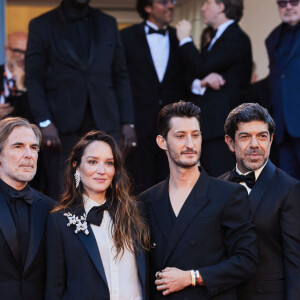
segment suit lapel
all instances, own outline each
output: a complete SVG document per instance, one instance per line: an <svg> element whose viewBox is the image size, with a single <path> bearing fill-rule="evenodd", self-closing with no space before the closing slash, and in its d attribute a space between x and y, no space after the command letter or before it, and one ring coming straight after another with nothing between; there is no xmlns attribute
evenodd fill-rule
<svg viewBox="0 0 300 300"><path fill-rule="evenodd" d="M171 219L170 220L169 209L169 199L168 188L169 178L162 183L162 185L159 191L156 196L156 198L151 203L151 208L155 217L156 221L156 223L159 227L161 232L167 241L172 228Z"/></svg>
<svg viewBox="0 0 300 300"><path fill-rule="evenodd" d="M2 232L14 257L17 262L20 262L20 252L18 240L17 235L17 231L14 223L12 217L10 210L1 192L0 195L0 229Z"/></svg>
<svg viewBox="0 0 300 300"><path fill-rule="evenodd" d="M142 55L144 63L145 66L149 66L149 71L151 72L146 72L144 73L150 75L153 79L154 77L158 84L159 82L153 61L149 45L146 37L145 30L145 24L141 23L136 33L137 39L136 39L138 43L133 47L135 47L141 50L139 50Z"/></svg>
<svg viewBox="0 0 300 300"><path fill-rule="evenodd" d="M2 66L0 66L0 93L2 93L4 89L4 85L3 80L4 78L3 74L5 69L4 65Z"/></svg>
<svg viewBox="0 0 300 300"><path fill-rule="evenodd" d="M67 23L64 14L63 10L62 5L56 9L56 19L54 25L58 28L54 29L53 28L53 33L56 40L56 47L59 49L59 53L63 56L64 61L69 62L71 62L76 65L82 68L86 68L85 67L83 63L80 59L70 39L70 36Z"/></svg>
<svg viewBox="0 0 300 300"><path fill-rule="evenodd" d="M25 273L33 261L36 256L42 240L44 232L47 216L49 211L45 203L42 199L40 195L39 195L31 189L34 199L30 209L30 233L29 242L26 260L23 273Z"/></svg>
<svg viewBox="0 0 300 300"><path fill-rule="evenodd" d="M251 213L252 217L253 217L259 204L262 199L262 197L273 177L275 173L276 169L276 167L270 162L272 161L268 161L266 165L262 171L254 186L249 195L249 200Z"/></svg>
<svg viewBox="0 0 300 300"><path fill-rule="evenodd" d="M95 266L100 275L107 286L108 288L108 285L105 273L100 254L98 246L90 224L88 224L88 227L89 233L87 236L84 232L79 232L77 235L87 252ZM82 213L78 215L83 215L85 211L82 211Z"/></svg>
<svg viewBox="0 0 300 300"><path fill-rule="evenodd" d="M141 284L142 284L143 293L145 296L146 282L146 269L145 254L144 250L141 249L135 252L137 266L138 272L140 279Z"/></svg>
<svg viewBox="0 0 300 300"><path fill-rule="evenodd" d="M170 236L168 242L165 252L163 261L163 265L165 265L172 252L192 221L206 205L210 201L206 196L209 183L209 177L203 169L202 170L201 175L186 200L178 216L174 225Z"/></svg>
<svg viewBox="0 0 300 300"><path fill-rule="evenodd" d="M175 59L175 50L178 46L178 41L175 32L170 29L172 28L169 28L169 55L167 67L166 69L162 83L163 85L168 79L168 78L173 71L173 68L172 63Z"/></svg>
<svg viewBox="0 0 300 300"><path fill-rule="evenodd" d="M94 57L95 51L95 47L96 49L99 42L100 42L99 39L100 38L105 35L98 31L105 30L105 24L103 24L102 19L97 17L97 14L95 10L91 9L90 10L92 26L92 31L90 43L90 52L88 62L88 67L92 62Z"/></svg>

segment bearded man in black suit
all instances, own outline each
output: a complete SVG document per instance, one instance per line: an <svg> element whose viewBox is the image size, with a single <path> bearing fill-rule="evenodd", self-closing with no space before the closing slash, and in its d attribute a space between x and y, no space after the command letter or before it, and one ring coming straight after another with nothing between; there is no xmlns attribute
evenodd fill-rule
<svg viewBox="0 0 300 300"><path fill-rule="evenodd" d="M45 150L44 155L44 168L47 175L46 182L48 186L45 191L54 197L61 191L62 171L72 148L80 136L93 129L101 129L114 137L117 141L121 141L124 152L128 151L136 142L135 138L133 108L128 74L120 37L115 19L89 6L89 0L63 0L60 6L30 21L28 44L26 56L26 76L29 99L35 119L42 131Z"/></svg>
<svg viewBox="0 0 300 300"><path fill-rule="evenodd" d="M39 147L41 139L41 133L38 127L21 118L16 117L14 118L6 118L0 122L0 257L1 261L0 268L0 297L4 300L43 300L45 291L45 266L46 262L45 237L45 226L48 213L54 206L54 201L31 188L27 183L34 178L36 171Z"/></svg>
<svg viewBox="0 0 300 300"><path fill-rule="evenodd" d="M247 94L250 83L252 68L252 59L251 44L248 36L241 29L238 24L243 14L243 0L206 0L203 5L202 12L204 22L215 29L215 33L207 50L203 53L199 53L192 41L190 37L191 27L190 23L186 21L181 21L177 26L177 32L181 47L180 47L185 63L197 79L192 82L192 91L200 96L192 100L201 107L203 117L203 151L201 159L201 163L210 175L215 176L219 176L229 169L234 162L224 142L224 130L223 126L229 112L242 101L243 97Z"/></svg>
<svg viewBox="0 0 300 300"><path fill-rule="evenodd" d="M168 172L168 166L166 158L164 154L157 146L155 142L155 138L157 134L157 129L156 122L158 113L163 106L172 102L185 98L185 81L184 68L180 55L178 46L179 42L177 38L175 29L169 25L173 18L174 5L176 1L170 0L137 0L137 9L144 22L122 30L121 34L124 46L133 95L137 137L138 141L137 146L130 154L127 160L129 171L134 179L135 191L139 193L157 183L166 177Z"/></svg>
<svg viewBox="0 0 300 300"><path fill-rule="evenodd" d="M198 163L200 158L202 137L200 123L201 113L200 108L190 102L181 101L166 106L159 112L158 125L159 134L156 141L159 147L165 151L168 159L170 170L170 177L142 193L139 197L144 203L149 224L152 244L150 251L150 298L156 300L165 298L175 300L189 299L206 300L210 299L227 300L236 300L237 295L236 286L247 280L255 274L257 259L256 234L251 221L246 190L240 186L219 180L208 175L203 168L199 168Z"/></svg>
<svg viewBox="0 0 300 300"><path fill-rule="evenodd" d="M300 277L300 182L288 175L280 169L275 167L269 159L270 149L273 139L275 128L274 122L267 110L255 103L245 103L231 111L225 123L226 141L231 151L235 153L236 159L236 169L221 176L222 179L239 183L245 186L249 194L249 202L253 222L256 227L258 238L259 263L256 276L238 288L238 300L299 300L300 290L299 282Z"/></svg>

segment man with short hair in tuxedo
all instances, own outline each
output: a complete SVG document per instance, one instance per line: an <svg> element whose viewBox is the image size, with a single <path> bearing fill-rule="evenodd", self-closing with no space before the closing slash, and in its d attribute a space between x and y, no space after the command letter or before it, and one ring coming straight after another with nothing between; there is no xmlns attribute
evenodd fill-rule
<svg viewBox="0 0 300 300"><path fill-rule="evenodd" d="M28 182L32 180L36 172L37 162L41 136L41 132L37 126L29 123L26 119L16 117L14 118L6 118L0 122L0 261L0 298L4 300L43 300L45 289L45 226L48 213L54 206L54 201L38 192L29 186Z"/></svg>
<svg viewBox="0 0 300 300"><path fill-rule="evenodd" d="M225 182L209 176L198 164L200 158L202 137L200 123L200 108L190 102L181 101L166 106L159 112L158 123L159 134L156 140L159 147L166 152L170 169L170 176L165 180L142 193L139 197L144 203L149 224L152 244L150 251L150 298L154 300L167 298L172 300L193 299L202 300L207 299L236 300L236 286L247 280L255 274L257 259L256 234L251 221L246 190L242 187L234 184Z"/></svg>
<svg viewBox="0 0 300 300"><path fill-rule="evenodd" d="M267 110L256 103L245 103L232 110L228 116L225 125L225 140L230 150L236 155L236 166L235 170L222 175L221 179L239 183L245 187L249 194L249 203L253 222L256 227L258 238L259 263L256 276L238 288L238 300L298 300L300 293L300 188L300 182L288 175L280 169L275 167L269 159L270 150L275 130L275 124Z"/></svg>
<svg viewBox="0 0 300 300"><path fill-rule="evenodd" d="M192 100L200 106L203 116L203 150L201 160L202 165L211 176L219 176L229 169L234 162L224 143L224 130L223 126L229 112L240 103L244 96L246 96L249 89L252 70L252 55L250 39L238 24L243 15L244 4L244 0L205 0L201 10L204 23L212 27L216 31L208 47L207 51L199 53L191 39L191 24L187 21L181 21L177 26L177 34L180 41L180 48L185 64L194 72L194 76L191 81L192 87L192 91L199 96L195 96Z"/></svg>
<svg viewBox="0 0 300 300"><path fill-rule="evenodd" d="M172 21L176 1L172 0L137 0L137 9L144 22L132 26L121 31L121 35L123 42L133 95L137 137L137 145L129 155L127 159L128 170L134 181L135 192L139 193L164 179L168 173L168 165L167 160L163 152L157 146L155 142L155 138L157 134L157 127L156 122L158 113L163 106L172 102L185 98L185 72L178 45L179 42L176 36L176 30L169 25Z"/></svg>

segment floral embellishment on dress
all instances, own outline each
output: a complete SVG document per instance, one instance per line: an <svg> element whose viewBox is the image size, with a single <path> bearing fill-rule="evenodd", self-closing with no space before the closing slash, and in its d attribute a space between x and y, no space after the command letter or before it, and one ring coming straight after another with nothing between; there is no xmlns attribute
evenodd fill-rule
<svg viewBox="0 0 300 300"><path fill-rule="evenodd" d="M89 233L87 225L86 218L87 217L85 213L81 216L79 217L74 214L73 216L70 212L67 213L65 213L64 216L66 216L68 218L69 222L67 225L69 228L71 225L75 225L76 227L76 229L74 231L76 234L81 231L83 231L87 236Z"/></svg>

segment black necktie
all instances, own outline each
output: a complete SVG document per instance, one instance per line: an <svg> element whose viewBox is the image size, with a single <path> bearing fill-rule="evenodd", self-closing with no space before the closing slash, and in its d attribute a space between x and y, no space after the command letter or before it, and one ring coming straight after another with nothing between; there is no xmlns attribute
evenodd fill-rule
<svg viewBox="0 0 300 300"><path fill-rule="evenodd" d="M149 30L148 34L152 34L155 33L160 34L165 36L167 31L167 28L163 29L156 30L149 26L148 25Z"/></svg>
<svg viewBox="0 0 300 300"><path fill-rule="evenodd" d="M246 175L239 174L235 171L232 171L230 172L229 181L237 183L244 182L245 182L247 186L251 189L252 189L255 183L255 175L253 171L249 173Z"/></svg>
<svg viewBox="0 0 300 300"><path fill-rule="evenodd" d="M107 210L108 208L107 202L106 202L100 206L96 206L92 207L92 209L88 212L86 220L90 223L95 225L100 226L102 221L104 210Z"/></svg>
<svg viewBox="0 0 300 300"><path fill-rule="evenodd" d="M29 239L30 235L29 230L29 214L28 203L30 206L33 202L32 192L28 189L21 191L17 191L9 190L9 195L11 196L12 200L11 200L15 205L16 219L16 223L17 233L20 249L20 257L22 265L24 267L27 254Z"/></svg>

